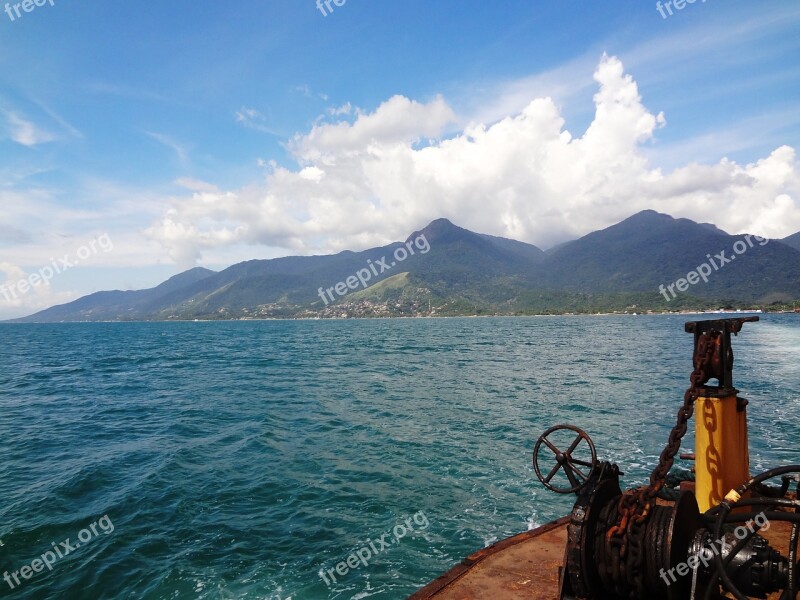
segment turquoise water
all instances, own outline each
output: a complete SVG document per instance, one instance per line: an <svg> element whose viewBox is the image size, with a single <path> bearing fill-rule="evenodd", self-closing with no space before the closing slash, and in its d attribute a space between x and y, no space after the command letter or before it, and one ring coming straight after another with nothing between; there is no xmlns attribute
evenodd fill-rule
<svg viewBox="0 0 800 600"><path fill-rule="evenodd" d="M601 457L618 461L630 485L644 482L663 446L688 381L692 339L682 331L687 317L651 316L128 324L0 325L0 572L16 572L68 538L81 546L12 587L0 580L0 598L241 598L287 599L403 598L478 548L563 515L571 505L569 498L548 493L535 480L529 460L535 438L552 423L571 422L589 431ZM799 461L797 443L800 426L800 316L765 316L736 339L736 384L749 399L753 469ZM408 530L372 557L328 586L319 575L390 532Z"/></svg>

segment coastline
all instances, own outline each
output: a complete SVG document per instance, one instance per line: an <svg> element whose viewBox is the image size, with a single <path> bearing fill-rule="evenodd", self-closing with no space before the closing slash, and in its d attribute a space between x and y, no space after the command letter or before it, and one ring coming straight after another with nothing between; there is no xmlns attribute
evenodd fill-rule
<svg viewBox="0 0 800 600"><path fill-rule="evenodd" d="M610 312L598 313L557 313L535 314L493 314L471 315L427 315L320 317L246 317L223 319L180 319L124 320L95 320L51 322L43 321L20 322L15 320L0 321L0 325L42 325L65 324L82 324L95 323L99 324L146 323L189 323L283 321L356 321L379 320L436 319L470 319L572 317L632 317L665 316L728 315L789 315L794 314L800 316L800 311L766 311L757 308L756 310L714 311L647 312L643 313Z"/></svg>

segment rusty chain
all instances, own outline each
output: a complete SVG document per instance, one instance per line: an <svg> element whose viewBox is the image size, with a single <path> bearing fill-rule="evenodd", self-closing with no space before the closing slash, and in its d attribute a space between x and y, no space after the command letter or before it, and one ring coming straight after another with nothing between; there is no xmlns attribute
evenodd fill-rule
<svg viewBox="0 0 800 600"><path fill-rule="evenodd" d="M690 378L690 386L685 392L683 404L678 412L677 423L671 431L668 442L661 453L658 464L652 472L649 486L625 492L620 498L617 508L617 524L609 529L606 535L606 541L616 557L613 577L619 584L626 580L633 586L631 592L641 594L644 586L642 538L643 540L646 521L652 510L657 497L663 486L688 428L688 423L693 414L695 403L714 366L712 362L720 345L722 333L716 330L700 335L693 358L694 369Z"/></svg>

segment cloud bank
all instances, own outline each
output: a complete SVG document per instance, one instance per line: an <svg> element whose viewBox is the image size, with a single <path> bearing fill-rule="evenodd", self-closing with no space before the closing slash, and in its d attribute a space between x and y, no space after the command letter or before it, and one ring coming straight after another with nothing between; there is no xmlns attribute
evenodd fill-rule
<svg viewBox="0 0 800 600"><path fill-rule="evenodd" d="M579 138L568 131L558 105L550 98L533 98L521 112L490 124L472 123L451 134L458 117L442 96L423 103L396 95L370 113L357 110L329 111L330 122L319 121L308 133L295 135L286 146L298 165L293 169L275 165L263 184L237 190L198 189L190 196L175 198L166 213L146 231L148 236L162 244L182 267L201 261L204 252L244 244L286 249L287 253L305 254L364 248L400 239L434 219L442 216L472 230L514 238L547 247L615 223L645 208L704 222L712 222L732 233L749 232L768 237L782 237L800 230L800 177L795 149L784 145L753 164L741 165L726 159L714 164L688 163L668 174L647 162L642 149L657 142L656 131L667 124L664 115L645 108L637 84L617 57L603 56L595 71L594 120Z"/></svg>

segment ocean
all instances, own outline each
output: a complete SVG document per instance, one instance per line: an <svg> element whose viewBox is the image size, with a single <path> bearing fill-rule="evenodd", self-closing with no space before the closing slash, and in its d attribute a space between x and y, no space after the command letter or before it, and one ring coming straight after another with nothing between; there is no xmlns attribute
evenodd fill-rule
<svg viewBox="0 0 800 600"><path fill-rule="evenodd" d="M691 367L692 337L683 331L683 322L712 316L639 316L11 325L0 325L0 574L0 597L23 599L234 598L287 600L372 598L402 599L483 546L567 514L573 499L546 491L532 473L531 454L535 439L549 426L569 422L588 431L600 457L620 464L627 487L645 482L665 442L686 388ZM800 315L764 315L735 339L735 384L748 399L752 471L800 460ZM341 576L335 567L352 556L362 557ZM683 447L692 451L690 434Z"/></svg>

